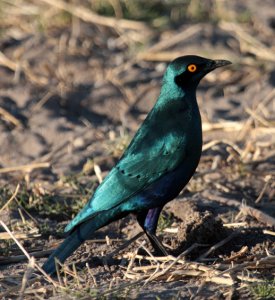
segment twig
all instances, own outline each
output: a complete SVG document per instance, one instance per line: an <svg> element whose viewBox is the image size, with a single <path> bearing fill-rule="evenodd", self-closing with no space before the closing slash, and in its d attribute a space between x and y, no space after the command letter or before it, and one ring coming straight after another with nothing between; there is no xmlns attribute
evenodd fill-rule
<svg viewBox="0 0 275 300"><path fill-rule="evenodd" d="M174 59L180 56L182 56L182 51L170 51L152 52L146 52L148 51L140 53L137 56L137 60L149 61L156 62L169 62Z"/></svg>
<svg viewBox="0 0 275 300"><path fill-rule="evenodd" d="M198 258L199 261L204 260L207 256L208 258L209 254L213 252L222 246L227 243L231 240L237 235L240 233L238 232L234 232L226 238L212 246L212 247Z"/></svg>
<svg viewBox="0 0 275 300"><path fill-rule="evenodd" d="M255 203L259 203L262 199L267 188L272 178L272 176L267 176L266 179L267 180L264 186L259 195L255 201Z"/></svg>
<svg viewBox="0 0 275 300"><path fill-rule="evenodd" d="M271 217L273 216L268 215L257 209L247 205L243 205L241 208L241 213L245 215L248 215L255 218L256 219L260 222L261 222L269 226L275 226L275 218Z"/></svg>
<svg viewBox="0 0 275 300"><path fill-rule="evenodd" d="M115 250L107 255L107 259L108 258L112 257L116 255L121 251L127 247L132 243L139 238L144 235L144 232L140 232L137 234L129 240L125 242L125 243Z"/></svg>
<svg viewBox="0 0 275 300"><path fill-rule="evenodd" d="M182 253L175 259L173 260L171 264L167 266L164 270L159 272L152 277L151 276L151 280L155 279L160 276L164 275L166 273L179 261L191 251L195 248L198 247L198 244L194 244Z"/></svg>
<svg viewBox="0 0 275 300"><path fill-rule="evenodd" d="M185 30L174 35L169 39L163 40L159 42L150 48L145 50L147 51L139 54L138 57L140 59L145 59L148 54L148 53L152 54L152 52L156 52L161 51L170 47L174 46L179 43L193 36L202 29L202 26L199 24L191 26L190 26L186 29Z"/></svg>
<svg viewBox="0 0 275 300"><path fill-rule="evenodd" d="M13 233L14 236L18 239L28 239L35 238L41 236L41 234L37 233ZM6 232L1 232L0 235L0 240L6 240L11 239L11 236ZM1 257L0 259L1 261Z"/></svg>
<svg viewBox="0 0 275 300"><path fill-rule="evenodd" d="M267 96L261 101L260 101L254 109L254 112L257 113L260 109L263 106L261 105L267 106L267 105L270 101L274 100L275 95L275 91L274 89L270 92L269 92ZM246 121L243 127L240 131L238 139L241 140L245 137L253 122L254 119L251 115Z"/></svg>
<svg viewBox="0 0 275 300"><path fill-rule="evenodd" d="M19 202L17 198L15 200L18 206L19 206L18 209L22 210L34 223L35 224L38 226L39 226L39 222L23 207Z"/></svg>
<svg viewBox="0 0 275 300"><path fill-rule="evenodd" d="M225 263L227 263L237 259L238 258L242 256L248 251L248 247L247 246L243 246L237 253L224 260Z"/></svg>
<svg viewBox="0 0 275 300"><path fill-rule="evenodd" d="M154 259L155 264L156 262L156 266L155 270L151 275L145 282L143 286L147 285L147 284L150 280L152 278L156 275L160 268L160 264L148 249L143 245L142 244L143 249L148 253L150 257Z"/></svg>
<svg viewBox="0 0 275 300"><path fill-rule="evenodd" d="M275 226L275 218L266 214L259 210L250 206L246 205L244 205L236 200L228 199L218 195L212 195L206 191L202 193L203 196L211 200L212 201L216 201L228 206L233 206L239 209L241 213L252 216L253 217L259 221L269 226Z"/></svg>
<svg viewBox="0 0 275 300"><path fill-rule="evenodd" d="M138 247L134 252L129 263L127 267L127 269L124 275L124 278L126 278L128 273L130 270L133 264L137 254L140 247Z"/></svg>
<svg viewBox="0 0 275 300"><path fill-rule="evenodd" d="M248 107L246 107L245 110L251 117L259 122L263 125L267 127L271 127L272 125L267 121L256 113L256 112L252 110Z"/></svg>
<svg viewBox="0 0 275 300"><path fill-rule="evenodd" d="M14 236L7 226L6 225L1 219L0 222L0 223L3 228L8 232L14 241L18 246L20 249L28 259L29 261L31 260L31 256L29 254L21 244ZM39 266L38 267L37 263L34 263L35 267L46 277L48 281L52 283L54 287L57 287L57 283Z"/></svg>
<svg viewBox="0 0 275 300"><path fill-rule="evenodd" d="M45 77L38 76L32 73L32 72L26 64L21 65L12 61L12 60L7 57L6 57L4 53L0 51L0 65L2 65L15 72L17 72L17 71L19 67L20 66L28 78L35 83L39 84L40 85L45 85L48 83L48 79Z"/></svg>
<svg viewBox="0 0 275 300"><path fill-rule="evenodd" d="M20 290L20 285L17 284L17 285L10 288L6 291L0 294L0 299L7 299L4 297L9 296L10 296L10 294L17 292L18 292L19 288ZM30 285L36 282L37 280L37 278L33 279L32 279L28 281L29 285ZM8 299L10 299L9 297Z"/></svg>
<svg viewBox="0 0 275 300"><path fill-rule="evenodd" d="M248 51L252 53L258 57L259 58L265 60L275 61L275 56L274 51L273 51L267 47L257 39L255 38L244 30L242 26L241 26L236 23L222 21L218 25L224 30L234 32L234 37L238 37L242 51Z"/></svg>
<svg viewBox="0 0 275 300"><path fill-rule="evenodd" d="M162 231L164 232L171 233L176 233L174 234L178 233L179 228L166 228Z"/></svg>
<svg viewBox="0 0 275 300"><path fill-rule="evenodd" d="M94 163L94 171L98 180L99 184L100 183L103 181L102 172L100 166L98 164Z"/></svg>
<svg viewBox="0 0 275 300"><path fill-rule="evenodd" d="M20 186L19 183L16 187L16 188L13 194L10 198L3 206L0 210L0 214L7 206L8 208L8 206L15 198L19 190Z"/></svg>
<svg viewBox="0 0 275 300"><path fill-rule="evenodd" d="M141 30L149 30L148 26L142 22L115 18L109 17L105 17L97 14L85 8L78 5L73 5L64 1L60 0L41 0L48 4L59 9L64 10L86 22L95 23L95 24L114 28L118 27L122 29Z"/></svg>
<svg viewBox="0 0 275 300"><path fill-rule="evenodd" d="M17 64L15 63L6 56L5 55L1 50L0 52L0 65L2 65L7 68L11 70L15 71L17 67Z"/></svg>
<svg viewBox="0 0 275 300"><path fill-rule="evenodd" d="M223 227L230 228L240 227L248 225L247 224L247 222L235 222L233 223L229 223L223 224Z"/></svg>
<svg viewBox="0 0 275 300"><path fill-rule="evenodd" d="M246 162L244 163L247 165L253 165L251 166L255 167L260 164L265 163L272 159L274 157L275 153L275 151L271 151L262 159L258 159ZM266 176L271 176L271 174L266 174L268 175ZM269 172L271 173L271 171Z"/></svg>
<svg viewBox="0 0 275 300"><path fill-rule="evenodd" d="M31 114L33 114L42 108L47 102L54 94L54 92L52 91L48 91L38 102L31 107Z"/></svg>
<svg viewBox="0 0 275 300"><path fill-rule="evenodd" d="M266 234L270 235L275 236L275 232L270 230L263 230L263 233Z"/></svg>
<svg viewBox="0 0 275 300"><path fill-rule="evenodd" d="M29 260L30 260L30 256L23 246L19 243L19 242L15 237L13 234L2 220L0 220L0 223L1 225L7 232L18 246L24 254L28 259Z"/></svg>
<svg viewBox="0 0 275 300"><path fill-rule="evenodd" d="M141 260L143 259L149 261L155 260L163 262L168 262L177 260L177 262L181 263L185 263L185 261L181 259L178 259L178 257L170 256L172 255L166 256L159 256L152 258L151 256L137 255L136 254L135 258ZM209 246L205 244L201 244L195 243L188 248L182 253L179 255L182 255L182 257L187 255L191 252L196 248L200 247L204 247ZM128 253L122 256L125 258L128 259L132 257L132 253Z"/></svg>
<svg viewBox="0 0 275 300"><path fill-rule="evenodd" d="M240 155L241 155L241 151L239 147L235 144L227 140L222 139L220 140L215 140L211 141L208 143L203 145L202 151L204 152L205 151L219 144L224 144L230 146L234 151Z"/></svg>
<svg viewBox="0 0 275 300"><path fill-rule="evenodd" d="M160 256L162 257L158 256L153 258L149 256L141 255L137 254L139 255L135 255L135 258L139 260L144 260L142 259L149 261L156 261L154 260L165 262L173 260L177 259L176 258L172 256ZM133 255L132 251L131 253L127 253L123 255L123 258L130 259L131 259ZM183 263L183 260L182 261Z"/></svg>
<svg viewBox="0 0 275 300"><path fill-rule="evenodd" d="M22 123L19 121L21 120L19 120L6 110L4 108L0 107L0 115L7 121L11 123L17 127L22 127Z"/></svg>
<svg viewBox="0 0 275 300"><path fill-rule="evenodd" d="M19 262L24 261L27 259L29 259L24 255L15 255L17 256L1 257L0 258L0 263L3 264L8 264L15 263ZM41 251L31 252L30 255L31 257L40 258L49 256L53 251L54 250L45 250Z"/></svg>
<svg viewBox="0 0 275 300"><path fill-rule="evenodd" d="M34 257L31 257L27 266L27 268L23 276L22 281L20 293L19 300L23 300L25 289L26 291L28 281L29 281L33 272L34 267L35 265L35 261Z"/></svg>
<svg viewBox="0 0 275 300"><path fill-rule="evenodd" d="M49 168L50 167L50 163L48 162L45 162L41 163L37 163L25 165L11 167L1 168L0 170L0 174L6 173L19 171L23 171L27 173L28 173L35 169L45 168Z"/></svg>
<svg viewBox="0 0 275 300"><path fill-rule="evenodd" d="M230 132L235 131L239 131L243 126L244 125L243 122L231 121L221 121L217 123L203 122L202 124L202 128L204 132L217 130L221 130Z"/></svg>
<svg viewBox="0 0 275 300"><path fill-rule="evenodd" d="M259 260L250 262L246 262L233 267L227 269L218 274L221 275L228 273L236 272L237 271L245 269L243 268L248 268L253 267L253 268L257 267L258 268L263 267L264 269L267 265L269 269L270 268L274 268L275 266L275 256L267 256Z"/></svg>

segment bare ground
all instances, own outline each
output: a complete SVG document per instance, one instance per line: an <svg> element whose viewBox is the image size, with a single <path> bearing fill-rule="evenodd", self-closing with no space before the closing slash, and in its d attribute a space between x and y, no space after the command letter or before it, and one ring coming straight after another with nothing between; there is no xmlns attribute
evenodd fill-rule
<svg viewBox="0 0 275 300"><path fill-rule="evenodd" d="M275 208L274 193L275 139L274 118L275 52L274 35L275 14L272 1L233 1L229 4L209 1L202 10L196 0L185 5L164 7L166 14L161 18L153 17L136 22L123 19L119 23L113 18L97 19L86 3L73 9L64 2L46 0L39 3L21 0L13 4L7 1L1 6L0 73L0 162L1 202L0 217L3 227L0 233L0 299L78 299L119 299L123 298L152 299L269 299L275 298L274 277ZM127 245L128 241L141 231L132 215L97 231L93 240L82 245L63 267L65 274L53 280L40 273L39 268L52 249L60 243L65 225L76 214L120 156L136 130L157 98L166 64L177 55L195 54L213 58L229 59L234 63L231 67L209 74L200 85L197 95L203 120L204 146L201 161L195 176L178 198L166 206L159 222L158 232L170 253L171 257L154 257L145 236L141 236ZM114 10L119 18L119 7ZM28 260L25 254L36 258Z"/></svg>

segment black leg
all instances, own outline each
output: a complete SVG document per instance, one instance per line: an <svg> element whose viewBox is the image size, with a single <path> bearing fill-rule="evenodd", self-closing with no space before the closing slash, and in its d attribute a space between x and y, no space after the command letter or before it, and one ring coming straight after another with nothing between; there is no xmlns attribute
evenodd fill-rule
<svg viewBox="0 0 275 300"><path fill-rule="evenodd" d="M168 253L162 244L157 237L155 233L156 231L158 220L160 213L163 207L160 207L152 209L138 214L137 216L137 220L139 224L143 229L150 241L155 251L156 256L157 255L163 255L168 256L169 254Z"/></svg>
<svg viewBox="0 0 275 300"><path fill-rule="evenodd" d="M149 231L145 231L145 232L149 239L155 251L155 255L157 256L164 255L162 256L166 256L170 255L168 253L164 247L155 234L150 233Z"/></svg>

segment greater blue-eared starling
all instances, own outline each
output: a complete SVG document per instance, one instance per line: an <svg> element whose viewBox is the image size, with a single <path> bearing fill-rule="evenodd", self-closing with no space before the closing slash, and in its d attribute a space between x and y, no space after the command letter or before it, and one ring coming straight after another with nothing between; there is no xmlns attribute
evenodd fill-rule
<svg viewBox="0 0 275 300"><path fill-rule="evenodd" d="M157 253L167 254L166 250L156 236L156 231L159 215L164 205L176 197L194 174L200 159L202 147L202 132L201 119L196 97L196 89L201 79L208 73L217 68L231 63L225 60L213 60L191 55L179 57L170 63L164 75L162 87L157 101L120 159L96 190L88 202L73 220L64 228L68 235L61 245L55 250L42 267L48 274L56 273L55 258L62 263L86 240L91 238L96 230L131 213L135 214L139 224L143 229Z"/></svg>

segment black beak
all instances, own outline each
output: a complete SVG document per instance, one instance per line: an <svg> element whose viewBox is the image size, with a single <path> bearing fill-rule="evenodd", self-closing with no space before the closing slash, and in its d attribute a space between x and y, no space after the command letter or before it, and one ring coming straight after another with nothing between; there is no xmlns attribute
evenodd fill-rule
<svg viewBox="0 0 275 300"><path fill-rule="evenodd" d="M222 67L228 65L233 63L227 60L215 60L214 63L215 68Z"/></svg>
<svg viewBox="0 0 275 300"><path fill-rule="evenodd" d="M223 60L213 60L209 66L208 67L209 72L211 70L213 70L217 68L222 67L233 63L229 62L231 61Z"/></svg>

